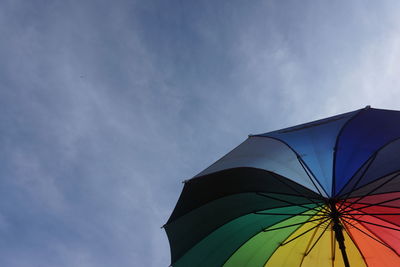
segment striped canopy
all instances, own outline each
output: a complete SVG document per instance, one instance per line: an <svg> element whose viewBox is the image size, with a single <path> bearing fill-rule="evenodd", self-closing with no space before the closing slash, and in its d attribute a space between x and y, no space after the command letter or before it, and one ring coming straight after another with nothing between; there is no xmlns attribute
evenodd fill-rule
<svg viewBox="0 0 400 267"><path fill-rule="evenodd" d="M330 266L334 267L345 266L400 266L400 111L366 108L324 119L268 133L251 136L241 144L195 177L185 182L183 190L174 211L164 227L170 241L172 266L273 266Z"/></svg>

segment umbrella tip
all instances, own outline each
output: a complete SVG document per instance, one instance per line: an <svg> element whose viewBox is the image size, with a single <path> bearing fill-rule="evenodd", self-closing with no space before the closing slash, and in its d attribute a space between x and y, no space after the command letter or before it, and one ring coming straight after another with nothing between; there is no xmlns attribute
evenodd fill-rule
<svg viewBox="0 0 400 267"><path fill-rule="evenodd" d="M372 108L370 107L372 106L368 105L364 108L367 109Z"/></svg>

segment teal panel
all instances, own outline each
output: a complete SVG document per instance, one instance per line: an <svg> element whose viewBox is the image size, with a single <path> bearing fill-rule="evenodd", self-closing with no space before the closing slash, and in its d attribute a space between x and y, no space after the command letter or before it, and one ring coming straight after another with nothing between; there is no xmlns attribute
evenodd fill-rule
<svg viewBox="0 0 400 267"><path fill-rule="evenodd" d="M224 197L208 203L188 213L165 226L166 231L170 242L171 247L172 263L181 257L198 242L217 229L232 220L253 212L281 207L292 206L288 203L295 203L298 205L306 205L313 202L306 198L298 196L291 196L278 194L264 193L267 196L273 197L274 199L259 195L255 193L243 193ZM277 200L282 198L282 201Z"/></svg>

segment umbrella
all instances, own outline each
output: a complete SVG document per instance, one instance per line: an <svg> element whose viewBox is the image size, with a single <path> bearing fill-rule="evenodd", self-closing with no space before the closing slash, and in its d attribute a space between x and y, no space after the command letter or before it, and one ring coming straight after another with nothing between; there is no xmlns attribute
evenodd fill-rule
<svg viewBox="0 0 400 267"><path fill-rule="evenodd" d="M164 225L170 244L172 266L333 266L400 266L400 111L376 109L368 107L359 110L264 134L251 135L244 142L193 178L185 181L183 190L168 222Z"/></svg>

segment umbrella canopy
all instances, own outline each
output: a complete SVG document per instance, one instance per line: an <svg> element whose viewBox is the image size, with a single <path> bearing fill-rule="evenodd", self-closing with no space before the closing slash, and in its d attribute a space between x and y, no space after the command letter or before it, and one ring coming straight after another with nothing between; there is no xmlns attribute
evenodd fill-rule
<svg viewBox="0 0 400 267"><path fill-rule="evenodd" d="M330 266L400 266L400 111L366 108L324 119L264 134L252 135L236 148L193 178L184 182L184 187L175 209L165 226L171 249L172 266Z"/></svg>

